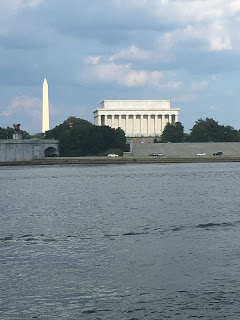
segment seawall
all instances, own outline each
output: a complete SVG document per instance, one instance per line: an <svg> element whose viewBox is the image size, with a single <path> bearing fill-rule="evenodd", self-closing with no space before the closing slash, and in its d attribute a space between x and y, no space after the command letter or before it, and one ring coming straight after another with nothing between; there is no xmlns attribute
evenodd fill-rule
<svg viewBox="0 0 240 320"><path fill-rule="evenodd" d="M18 161L14 161L0 162L0 166L33 166L38 165L42 166L49 165L83 165L87 166L92 165L102 165L137 164L159 164L182 163L210 163L233 162L240 162L240 157L219 156L215 157L192 157L194 158L187 157L183 158L177 157L142 157L134 157L130 156L128 157L109 158L105 157L78 157L60 158L62 157L54 158L47 158L40 160Z"/></svg>
<svg viewBox="0 0 240 320"><path fill-rule="evenodd" d="M42 159L48 154L54 153L58 154L59 144L59 140L52 140L30 139L21 139L17 140L13 139L0 139L0 164L2 162L21 161L37 159Z"/></svg>
<svg viewBox="0 0 240 320"><path fill-rule="evenodd" d="M165 157L172 158L192 158L196 157L196 154L202 152L206 153L207 157L214 157L213 153L220 151L223 152L224 156L231 157L240 157L240 142L208 142L206 143L143 143L145 144L139 143L133 143L132 156L137 158L142 157L147 157L151 153L163 153Z"/></svg>

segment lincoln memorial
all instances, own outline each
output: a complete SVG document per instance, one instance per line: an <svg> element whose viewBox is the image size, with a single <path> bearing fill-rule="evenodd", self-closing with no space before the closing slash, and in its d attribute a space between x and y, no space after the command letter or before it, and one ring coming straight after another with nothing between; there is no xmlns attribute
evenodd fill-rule
<svg viewBox="0 0 240 320"><path fill-rule="evenodd" d="M113 128L117 128L119 127L124 130L127 137L159 137L162 133L166 124L168 123L173 124L178 121L178 114L179 108L170 108L170 100L105 100L101 103L101 107L96 109L93 111L94 117L94 124L101 126L105 125Z"/></svg>

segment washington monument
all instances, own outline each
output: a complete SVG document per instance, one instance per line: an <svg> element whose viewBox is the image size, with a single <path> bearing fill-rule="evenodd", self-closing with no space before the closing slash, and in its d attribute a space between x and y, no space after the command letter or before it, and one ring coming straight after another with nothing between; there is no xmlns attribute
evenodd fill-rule
<svg viewBox="0 0 240 320"><path fill-rule="evenodd" d="M48 84L46 79L45 77L43 84L43 99L42 116L42 131L43 133L49 130L49 108L48 91Z"/></svg>

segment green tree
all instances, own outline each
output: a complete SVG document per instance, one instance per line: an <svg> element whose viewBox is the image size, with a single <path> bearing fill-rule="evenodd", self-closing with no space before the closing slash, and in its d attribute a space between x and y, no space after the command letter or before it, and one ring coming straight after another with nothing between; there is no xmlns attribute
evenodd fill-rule
<svg viewBox="0 0 240 320"><path fill-rule="evenodd" d="M50 139L54 138L59 140L59 150L60 156L82 156L102 154L109 149L113 148L117 148L123 152L125 146L126 140L125 133L120 129L114 129L107 126L96 126L89 122L85 120L74 117L70 117L65 121L51 130L47 131L45 135L46 139Z"/></svg>
<svg viewBox="0 0 240 320"><path fill-rule="evenodd" d="M240 141L240 138L238 134L238 131L236 130L231 126L222 126L224 125L220 126L220 130L221 134L219 137L218 141L225 142L235 142Z"/></svg>
<svg viewBox="0 0 240 320"><path fill-rule="evenodd" d="M21 130L20 129L20 134L22 134L22 139L31 139L32 137L28 132Z"/></svg>
<svg viewBox="0 0 240 320"><path fill-rule="evenodd" d="M12 137L13 139L14 129L9 127L5 128L1 128L0 126L0 139L12 139ZM28 132L21 130L20 129L20 134L22 134L22 138L25 139L30 139L31 137L31 136Z"/></svg>
<svg viewBox="0 0 240 320"><path fill-rule="evenodd" d="M218 122L211 118L206 118L206 120L204 120L200 118L195 123L193 127L190 131L191 131L191 141L194 142L203 142L216 141L216 137L219 136L220 130L219 132L219 127Z"/></svg>
<svg viewBox="0 0 240 320"><path fill-rule="evenodd" d="M207 142L211 141L216 142L228 142L239 141L238 132L233 127L220 125L212 118L206 118L205 120L201 119L197 120L191 130L190 139L191 142Z"/></svg>
<svg viewBox="0 0 240 320"><path fill-rule="evenodd" d="M44 133L40 132L42 133L37 133L31 136L32 138L41 139L43 139L41 140L45 139L45 133Z"/></svg>
<svg viewBox="0 0 240 320"><path fill-rule="evenodd" d="M183 125L179 122L177 122L174 124L167 123L161 136L161 142L174 142L172 143L183 142L184 140L184 129Z"/></svg>
<svg viewBox="0 0 240 320"><path fill-rule="evenodd" d="M14 133L14 129L9 127L5 128L1 128L0 126L0 139L12 139L13 133Z"/></svg>
<svg viewBox="0 0 240 320"><path fill-rule="evenodd" d="M125 148L126 140L125 132L120 128L116 128L118 129L114 129L114 142L113 140L114 146L115 146L121 149L124 149Z"/></svg>
<svg viewBox="0 0 240 320"><path fill-rule="evenodd" d="M86 144L86 137L88 133L89 129L92 125L91 123L85 120L74 117L70 117L61 124L50 130L45 133L45 138L50 139L54 138L59 140L59 152L61 156L76 156L85 155L84 145Z"/></svg>
<svg viewBox="0 0 240 320"><path fill-rule="evenodd" d="M174 126L175 126L175 133L174 140L176 140L171 142L183 142L184 140L185 135L184 134L184 127L180 122L176 122Z"/></svg>
<svg viewBox="0 0 240 320"><path fill-rule="evenodd" d="M190 142L191 141L191 137L190 133L184 133L184 142Z"/></svg>

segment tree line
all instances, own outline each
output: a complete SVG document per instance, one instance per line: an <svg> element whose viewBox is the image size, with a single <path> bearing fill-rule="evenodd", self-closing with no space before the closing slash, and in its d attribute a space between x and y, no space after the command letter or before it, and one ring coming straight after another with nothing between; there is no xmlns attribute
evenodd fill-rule
<svg viewBox="0 0 240 320"><path fill-rule="evenodd" d="M10 127L4 128L0 127L0 139L12 139L13 135L15 131L14 129ZM34 136L32 136L28 133L26 131L20 130L20 132L18 133L22 134L22 138L25 139L30 139Z"/></svg>
<svg viewBox="0 0 240 320"><path fill-rule="evenodd" d="M31 135L25 131L20 130L23 139L54 139L59 140L59 152L60 156L80 156L103 155L109 152L114 152L120 155L125 151L129 151L129 146L126 142L125 132L121 128L115 129L105 126L96 126L86 120L74 117L70 117L61 124L50 130L44 133L38 133L34 135ZM11 139L14 133L14 129L9 127L5 128L0 128L0 139Z"/></svg>
<svg viewBox="0 0 240 320"><path fill-rule="evenodd" d="M74 117L70 117L58 126L50 130L45 133L45 139L59 139L59 152L61 156L82 156L101 155L107 152L111 152L113 150L117 153L121 154L122 152L127 151L129 147L126 143L126 137L124 132L121 128L116 129L106 126L96 126L86 120Z"/></svg>
<svg viewBox="0 0 240 320"><path fill-rule="evenodd" d="M61 124L50 130L44 133L38 133L34 135L30 135L25 131L20 130L23 139L54 139L59 140L59 152L60 156L71 156L69 157L78 156L104 155L109 152L114 152L120 155L125 151L129 151L129 145L126 144L126 137L124 132L121 128L115 129L105 126L96 126L86 120L74 117L70 117ZM0 127L0 139L12 139L14 132L13 128L8 127L5 129Z"/></svg>
<svg viewBox="0 0 240 320"><path fill-rule="evenodd" d="M206 142L240 142L240 130L235 130L232 126L228 126L221 125L216 121L212 118L206 118L205 120L201 119L198 119L190 131L190 133L184 133L184 127L179 121L174 124L167 123L163 132L160 139L155 139L155 142Z"/></svg>
<svg viewBox="0 0 240 320"><path fill-rule="evenodd" d="M59 125L45 133L40 133L32 135L20 129L23 139L30 139L34 138L45 139L55 139L59 140L59 150L60 156L80 156L103 155L109 152L114 152L120 155L125 151L129 151L129 146L126 142L126 137L124 132L121 128L116 129L106 126L96 126L86 120L74 117L70 117ZM236 130L231 126L220 125L218 122L211 118L206 118L205 120L201 119L197 120L189 133L184 133L184 128L180 121L173 124L167 123L161 137L154 139L154 142L164 143L169 142L177 143L180 142L240 142L240 130ZM11 139L14 132L13 128L7 127L6 129L0 127L0 139Z"/></svg>

